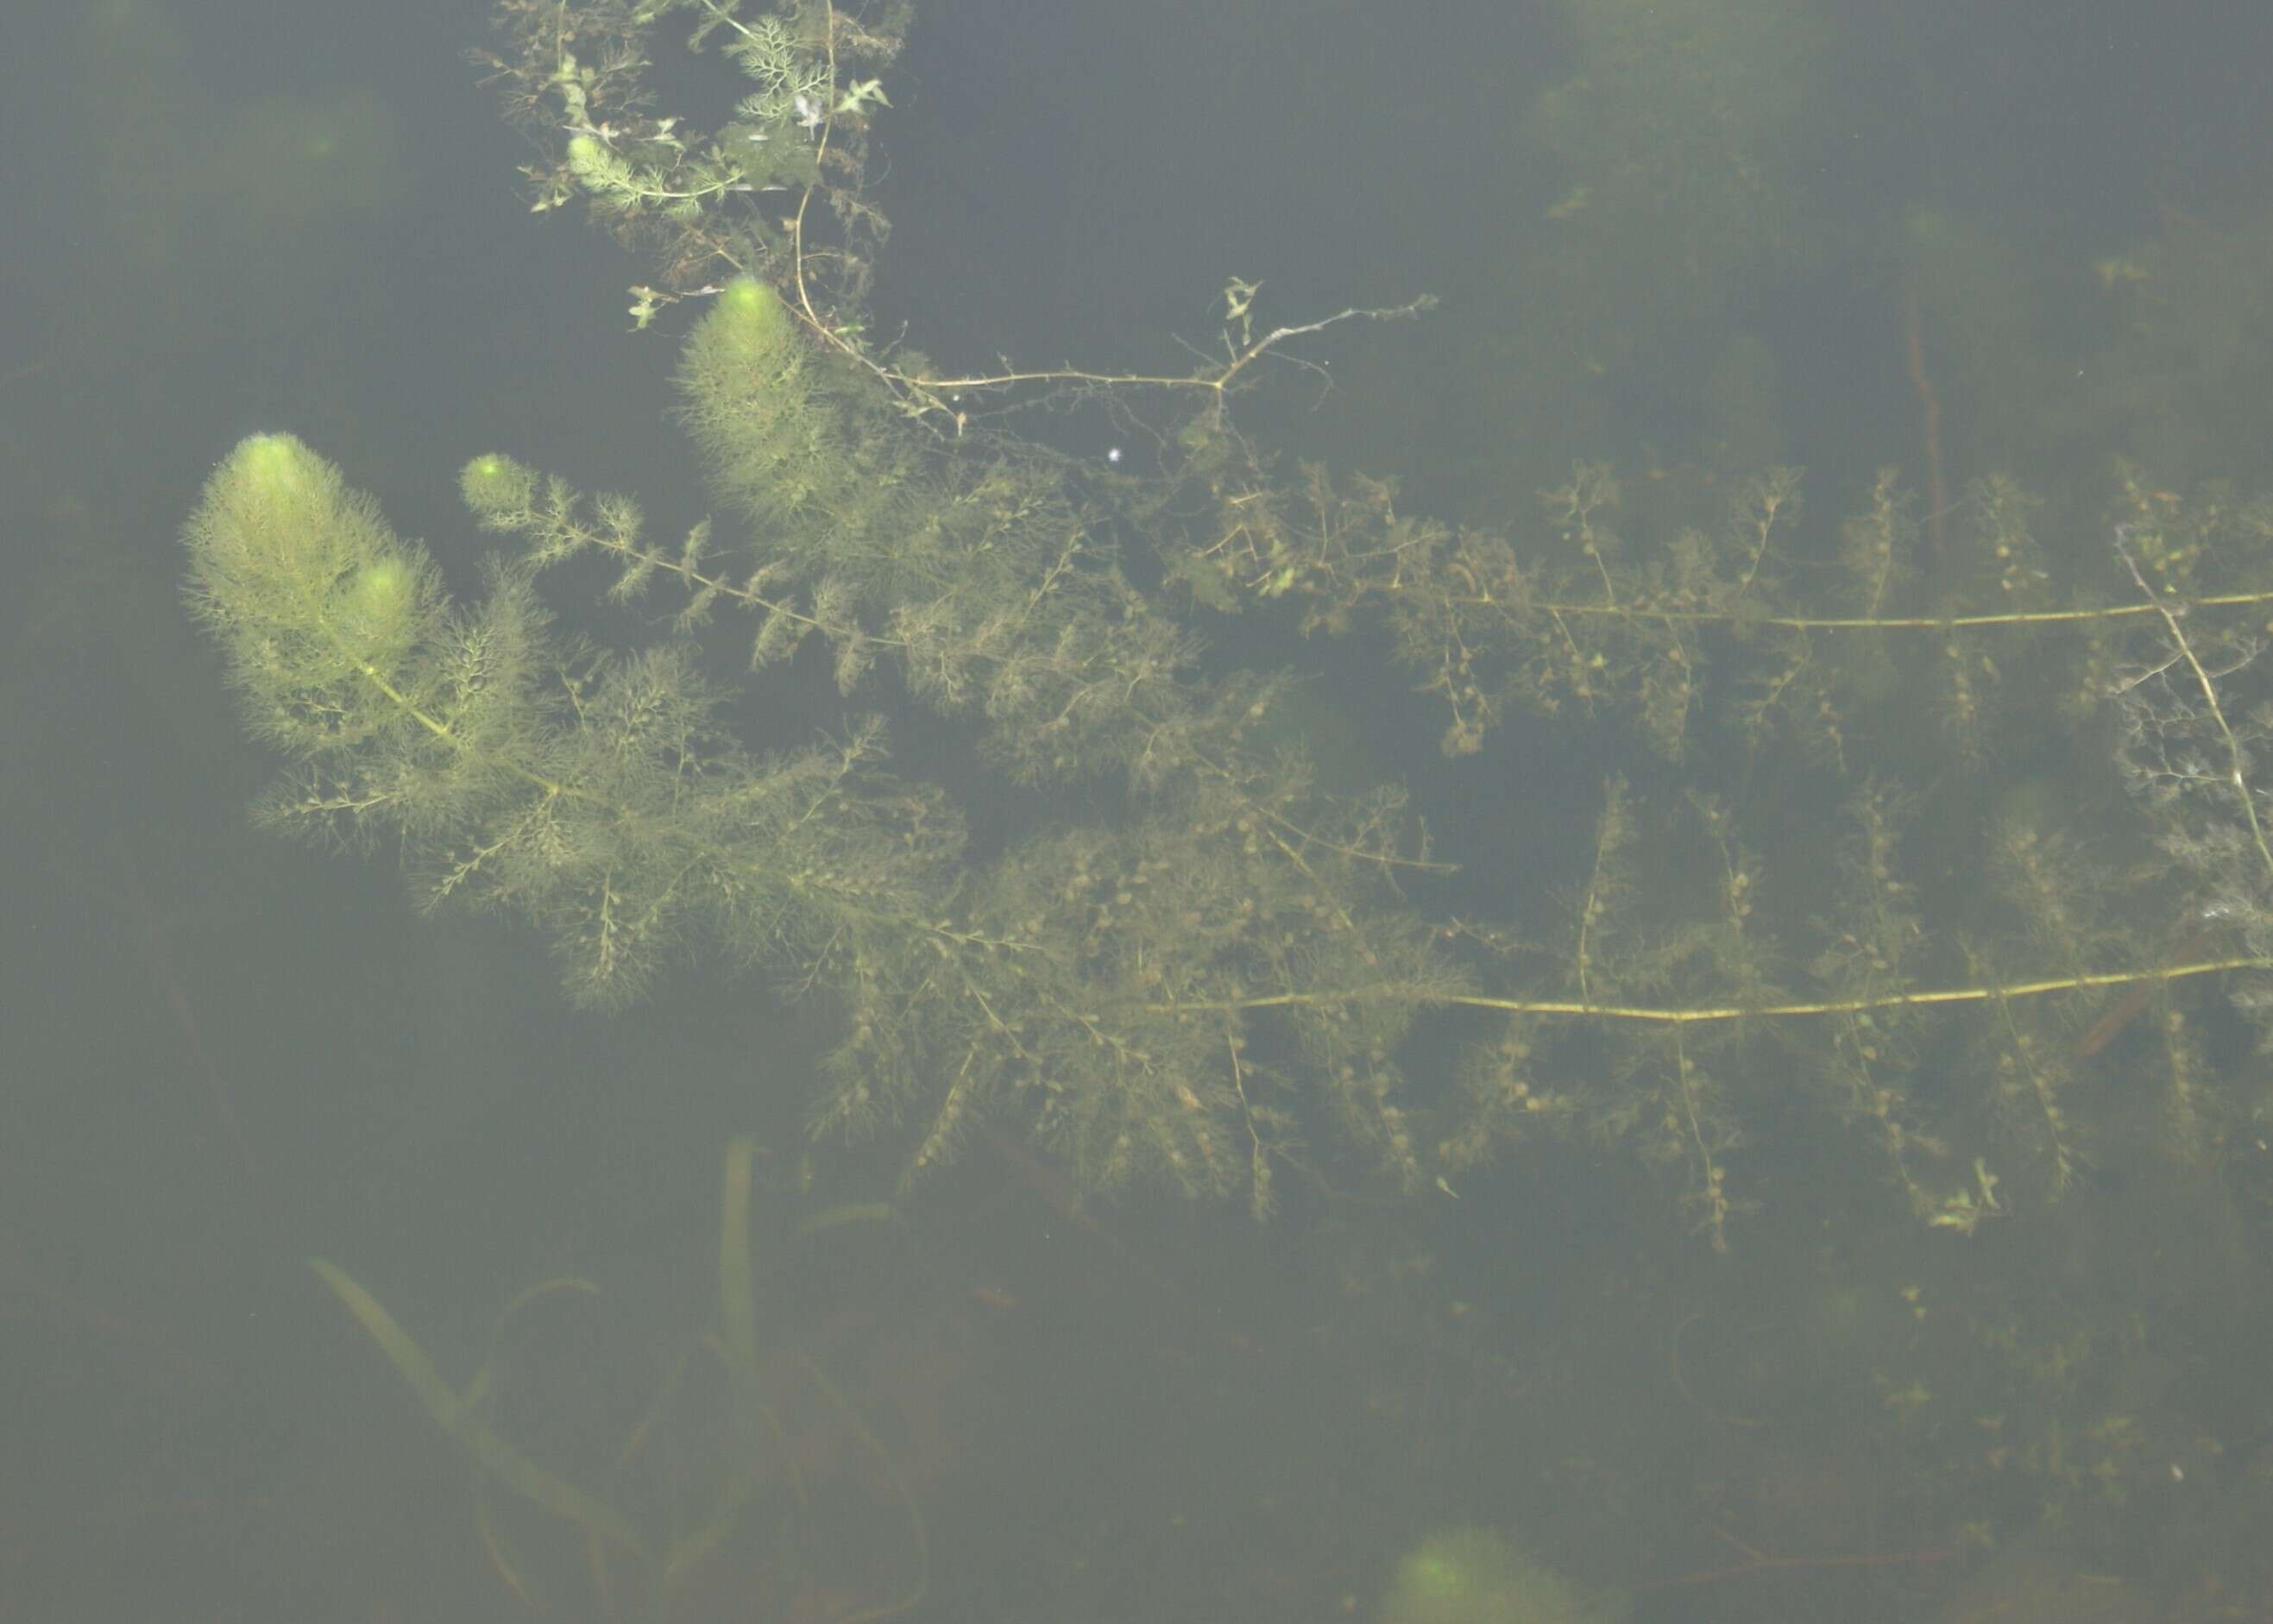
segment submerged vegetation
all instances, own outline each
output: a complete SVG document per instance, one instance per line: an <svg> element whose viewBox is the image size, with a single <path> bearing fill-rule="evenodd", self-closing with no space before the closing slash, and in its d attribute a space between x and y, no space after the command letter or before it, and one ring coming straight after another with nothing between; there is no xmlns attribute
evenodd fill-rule
<svg viewBox="0 0 2273 1624"><path fill-rule="evenodd" d="M719 1379L707 1382L693 1364L698 1350L683 1347L611 1462L607 1491L593 1491L541 1464L508 1439L499 1417L505 1379L499 1345L512 1320L542 1299L559 1293L596 1297L597 1287L577 1277L547 1281L521 1292L501 1313L486 1360L461 1390L449 1386L422 1346L367 1290L330 1261L313 1258L310 1265L409 1383L432 1420L455 1441L483 1488L501 1486L572 1531L581 1545L580 1567L608 1617L658 1620L688 1616L689 1598L711 1590L747 1596L774 1587L776 1605L789 1605L784 1583L813 1583L799 1560L764 1561L776 1544L793 1552L806 1531L795 1525L809 1495L783 1414L791 1400L834 1418L881 1474L904 1517L905 1559L876 1550L863 1553L864 1573L871 1579L899 1564L908 1570L901 1591L840 1613L837 1624L861 1624L904 1613L921 1601L928 1580L929 1543L920 1511L885 1448L850 1399L809 1355L794 1355L795 1386L786 1387L762 1360L751 1235L754 1141L737 1137L724 1154L718 1256L718 1323L698 1352ZM542 1612L548 1590L502 1530L507 1521L484 1495L476 1499L483 1546L496 1571L523 1605ZM716 1411L694 1418L716 1457L701 1459L694 1485L677 1484L654 1463L678 1412L701 1410L706 1392ZM637 1493L644 1522L608 1498L621 1489ZM842 1213L821 1213L799 1232L844 1220Z"/></svg>
<svg viewBox="0 0 2273 1624"><path fill-rule="evenodd" d="M492 77L536 145L529 200L586 215L640 258L630 325L677 348L676 417L705 472L699 490L602 490L526 447L461 465L462 551L406 541L325 452L287 432L250 438L221 460L185 528L191 607L222 649L249 727L287 766L258 812L274 829L400 863L420 907L500 914L546 947L568 1004L607 1014L651 998L695 1041L722 981L802 1006L793 1063L755 1054L729 1111L811 1135L779 1168L999 1224L977 1284L924 1258L940 1328L999 1315L1038 1454L1070 1458L1132 1412L1165 1418L1152 1464L1058 1521L1037 1613L1167 1565L1127 1508L1173 1482L1174 1524L1257 1558L1270 1517L1331 1530L1332 1573L1281 1604L1402 1619L1619 1616L1615 1592L1801 1571L1876 1574L1887 1617L2023 1530L2071 1538L2104 1569L2262 1594L2263 1254L2273 1006L2272 663L2273 464L2237 430L2273 358L2237 341L2273 232L2190 220L2075 273L2123 363L2046 407L2056 345L2028 325L2010 223L1912 195L1842 237L1808 192L1841 40L1805 0L1553 0L1569 49L1506 128L1542 169L1534 197L1494 199L1519 315L1432 301L1282 315L1257 281L1227 279L1217 343L1181 371L956 370L876 333L869 132L896 113L907 6L747 0L500 0ZM605 1617L705 1616L716 1594L876 1618L964 1585L976 1523L930 1498L866 1382L751 1271L752 1141L726 1155L716 1329L615 1388L549 1381L596 1351L544 1333L596 1292L556 1279L514 1298L462 1387L347 1272L314 1266L464 1459L491 1565L534 1607L582 1590ZM1270 390L1366 348L1476 342L1475 381L1423 375L1479 421L1406 483L1266 450ZM1746 298L1872 256L1893 411L1804 435ZM1039 1330L1047 1269L998 1283L1001 1257L1039 1231L1105 1242L1081 1340ZM1362 1485L1280 1494L1326 1457L1381 1463ZM1133 454L1079 460L1051 436L1101 418ZM1062 1482L1008 1450L955 1485ZM1291 1210L1302 1240L1178 1209ZM1129 1190L1170 1200L1100 1221L1082 1201ZM1393 446L1407 404L1350 388ZM624 1106L677 1131L689 1118L653 1094Z"/></svg>
<svg viewBox="0 0 2273 1624"><path fill-rule="evenodd" d="M1024 1134L1093 1191L1144 1182L1268 1212L1288 1171L1452 1193L1549 1135L1612 1142L1662 1168L1692 1224L1728 1245L1761 1143L1835 1119L1854 1161L1921 1222L1958 1231L2061 1194L2092 1156L2112 1090L2158 1096L2172 1154L2202 1161L2273 1105L2245 1054L2266 1011L2273 872L2255 745L2270 721L2257 651L2273 602L2273 505L2120 466L2097 488L2044 492L1993 475L1932 512L1890 470L1827 526L1804 517L1796 471L1635 482L1587 462L1495 528L1414 516L1388 482L1280 467L1242 434L1231 408L1263 359L1374 310L1265 329L1234 281L1220 359L1182 378L1055 371L957 378L865 334L869 258L884 225L863 191L868 129L888 101L906 8L504 0L497 75L551 155L529 172L539 207L581 205L658 268L633 297L639 325L697 299L678 385L719 511L680 539L651 536L638 502L491 453L460 477L475 522L505 543L470 602L319 453L287 435L248 439L216 471L187 529L196 607L225 647L251 726L294 764L263 815L321 839L399 845L424 903L499 909L543 932L577 1004L614 1009L691 960L734 962L835 1007L840 1037L812 1094L814 1133L894 1141L911 1177L948 1158L978 1121ZM1381 681L1427 695L1474 797L1511 793L1493 760L1516 715L1542 715L1632 741L1626 768L1602 776L1592 849L1557 915L1474 917L1399 789L1331 790L1277 720L1291 679L1202 657L1246 617L1394 651ZM731 637L760 695L790 661L827 660L846 700L880 712L824 746L768 755L745 746L699 653ZM971 405L1058 395L1121 401L1159 423L1159 472L1102 483L976 420ZM1008 849L975 854L947 790L889 771L893 730L934 720L964 730L1005 782L1044 794ZM612 565L617 600L670 595L670 634L631 652L601 652L557 630L537 597L546 570L581 557ZM747 94L712 124L656 111L648 64L673 19L732 60ZM1694 252L1724 261L1729 211L1699 194ZM1542 114L1577 151L1585 97L1575 90ZM1608 158L1597 210L1638 183Z"/></svg>

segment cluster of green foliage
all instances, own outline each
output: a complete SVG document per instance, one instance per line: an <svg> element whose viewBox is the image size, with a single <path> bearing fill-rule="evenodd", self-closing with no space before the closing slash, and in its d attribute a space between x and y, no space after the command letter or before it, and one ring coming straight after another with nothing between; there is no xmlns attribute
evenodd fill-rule
<svg viewBox="0 0 2273 1624"><path fill-rule="evenodd" d="M910 426L862 415L868 379L798 333L772 289L748 280L729 287L689 339L682 375L691 425L711 455L720 492L751 524L743 558L717 557L707 525L674 548L651 549L627 499L592 498L495 454L469 463L461 487L482 525L522 543L475 609L446 603L431 558L394 537L330 465L289 436L248 439L215 473L188 528L195 603L222 640L255 725L303 765L264 808L270 820L350 841L398 837L430 903L460 899L527 916L550 934L578 1002L609 1008L637 996L674 954L733 955L836 997L847 1020L815 1124L866 1132L921 1112L914 1168L945 1156L970 1113L1024 1103L1031 1129L1102 1186L1151 1174L1194 1193L1270 1192L1274 1149L1291 1126L1289 1066L1246 1054L1251 1011L1277 1005L1339 1109L1419 1176L1398 1109L1392 1054L1414 1010L1462 984L1381 879L1399 860L1394 796L1344 807L1312 791L1301 762L1254 742L1272 685L1198 681L1191 635L1128 585L1103 535L1075 513L1046 462L1008 450L964 455ZM981 721L984 746L1020 782L1122 781L1136 799L1115 827L1051 829L983 868L965 863L959 820L937 790L884 775L881 725L865 725L833 748L760 760L726 737L694 660L692 631L722 604L751 616L755 669L824 639L848 692L887 658L920 703ZM679 636L613 660L550 632L533 591L544 566L591 550L616 560L624 596L665 575L687 590Z"/></svg>
<svg viewBox="0 0 2273 1624"><path fill-rule="evenodd" d="M941 1161L982 1116L1029 1134L1093 1190L1144 1181L1268 1209L1282 1171L1355 1155L1407 1189L1446 1188L1544 1132L1593 1134L1664 1164L1714 1245L1743 1204L1744 1143L1769 1121L1840 1118L1919 1219L1968 1231L2020 1195L2056 1197L2089 1148L2074 1085L2111 1041L2091 1028L2127 987L2149 987L2152 1020L2121 1045L2139 1086L2163 1089L2181 1147L2199 1154L2264 1104L2214 1059L2181 993L2265 968L2273 882L2248 752L2273 506L2153 490L2135 475L2064 502L2052 521L2119 535L2095 574L2054 579L2040 500L1999 479L1966 495L1950 557L1923 560L1914 503L1887 474L1826 546L1799 522L1798 475L1773 470L1729 494L1675 479L1632 505L1608 468L1581 466L1512 532L1445 526L1401 512L1392 485L1276 469L1234 427L1229 397L1263 353L1327 322L1254 335L1238 282L1224 363L1182 380L1047 374L954 380L865 342L858 314L877 217L859 196L861 139L905 19L896 5L856 22L825 4L503 4L512 51L495 59L520 111L568 137L536 178L541 206L575 198L665 268L639 311L704 294L679 371L684 413L727 521L656 543L636 505L491 454L467 465L461 489L481 527L512 541L478 606L447 602L433 564L295 439L250 439L218 469L188 530L197 605L226 647L254 727L297 764L266 815L333 837L399 841L427 902L469 901L526 917L550 937L579 1003L619 1007L675 959L727 955L836 1002L844 1025L812 1104L815 1132L902 1135L911 1173ZM1270 725L1284 680L1203 668L1197 625L1235 614L1289 615L1322 636L1382 624L1418 688L1443 701L1448 754L1480 758L1517 709L1631 730L1688 789L1650 797L1607 782L1589 872L1562 920L1482 923L1429 904L1440 874L1397 791L1334 796ZM712 620L746 617L753 677L825 646L841 689L955 717L1016 784L1089 789L1001 854L974 861L944 792L887 775L881 722L826 749L760 758L731 737L693 651ZM1173 418L1158 479L1098 490L1039 446L978 433L953 400L987 389L1148 392ZM2113 857L1984 775L1982 761L2049 736L2088 754L2112 715L2145 818ZM666 586L684 601L669 638L610 657L552 632L535 594L544 569L578 554L610 559L621 598ZM675 12L694 13L694 44L720 36L757 90L709 134L649 107L650 36ZM1416 1022L1430 1014L1466 1055L1409 1077ZM2156 928L2207 902L2211 928L2175 956Z"/></svg>
<svg viewBox="0 0 2273 1624"><path fill-rule="evenodd" d="M799 0L766 10L739 0L604 0L596 5L546 0L499 0L495 13L507 48L476 55L504 88L506 116L538 138L549 160L525 170L537 212L582 201L618 237L660 266L662 286L635 288L634 320L643 327L664 304L740 274L793 283L801 313L831 326L857 326L870 274L870 251L887 226L863 194L868 121L889 101L879 77L898 56L912 11L911 0L884 0L857 13ZM714 44L753 88L724 116L704 129L679 116L656 116L650 76L658 30L692 17L681 45L696 53Z"/></svg>
<svg viewBox="0 0 2273 1624"><path fill-rule="evenodd" d="M2264 968L2273 857L2261 843L2250 745L2272 718L2255 694L2273 506L2212 494L2191 502L2120 479L2099 578L2056 581L2032 524L2041 505L2001 479L1971 490L1938 602L1919 602L1917 522L1891 475L1842 528L1838 557L1812 561L1795 541L1797 476L1779 469L1744 486L1710 529L1684 523L1642 545L1620 533L1621 490L1607 468L1585 468L1542 497L1546 522L1515 540L1403 516L1384 484L1338 491L1317 469L1286 493L1245 479L1219 486L1219 513L1172 566L1212 601L1293 599L1310 631L1338 632L1377 615L1421 690L1444 703L1447 753L1472 755L1519 708L1622 728L1709 785L1716 756L1802 789L1797 812L1731 804L1699 787L1644 828L1619 782L1608 784L1594 867L1557 954L1562 996L1506 997L1510 1029L1467 1068L1476 1113L1439 1148L1455 1168L1489 1154L1512 1112L1575 1119L1689 1166L1705 1223L1717 1234L1729 1214L1722 1163L1744 1136L1730 1074L1813 1080L1819 1102L1863 1124L1919 1216L1967 1229L1999 1207L1987 1162L2020 1165L2044 1195L2065 1189L2083 1155L2064 1095L2107 1039L2089 1029L2110 987L2155 984L2156 1052L2125 1056L2167 1092L2181 1150L2201 1156L2265 1108L2240 1077L2221 1095L2200 1035L2167 1000L2177 981ZM1998 793L1992 759L2037 752L2044 737L2104 751L2109 717L2126 742L2106 779L2144 792L2148 814L2119 867L2028 797ZM2173 857L2222 929L2195 933L2182 954L2137 924L2172 914ZM1937 1194L1920 1165L1962 1139L1976 1179ZM1842 805L1844 832L1806 871L1827 805ZM1536 1086L1542 1048L1558 1056L1543 1075L1592 1074L1583 1091ZM1917 832L1931 774L1938 853ZM1931 1093L1915 1081L1924 1062L1955 1074ZM1757 854L1770 842L1790 854L1771 877ZM1922 696L1936 714L1928 740L1914 726ZM1653 1029L1616 1039L1604 1065L1604 1026ZM1930 887L1912 872L1935 856L1946 872ZM2241 978L2236 1001L2254 1012L2254 980Z"/></svg>
<svg viewBox="0 0 2273 1624"><path fill-rule="evenodd" d="M721 733L687 644L679 641L611 661L551 635L525 572L499 568L477 608L447 603L424 549L398 541L330 465L289 435L248 438L215 473L189 527L194 605L221 635L252 725L303 765L262 806L266 819L360 842L383 829L401 832L430 902L460 898L528 915L553 934L578 1001L609 1007L638 995L674 947L695 941L753 954L769 948L855 951L877 924L919 915L956 842L952 819L927 817L923 797L874 796L860 780L880 744L870 733L782 760L753 761ZM480 459L468 469L468 485L491 488L520 478L502 459Z"/></svg>

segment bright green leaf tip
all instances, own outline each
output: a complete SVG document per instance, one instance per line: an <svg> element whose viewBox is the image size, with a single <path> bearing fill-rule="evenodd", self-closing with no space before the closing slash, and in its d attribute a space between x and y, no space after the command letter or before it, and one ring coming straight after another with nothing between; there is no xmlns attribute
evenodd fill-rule
<svg viewBox="0 0 2273 1624"><path fill-rule="evenodd" d="M754 278L739 278L728 284L720 295L711 318L720 337L754 360L775 355L789 342L792 326L791 315L778 294L769 285Z"/></svg>
<svg viewBox="0 0 2273 1624"><path fill-rule="evenodd" d="M326 465L304 442L289 433L266 433L251 436L241 441L223 467L223 476L242 487L272 496L299 495L321 483Z"/></svg>
<svg viewBox="0 0 2273 1624"><path fill-rule="evenodd" d="M535 490L535 476L530 469L513 459L498 453L486 453L469 460L460 474L461 497L476 514L485 518L526 513Z"/></svg>
<svg viewBox="0 0 2273 1624"><path fill-rule="evenodd" d="M1479 1528L1457 1528L1431 1534L1400 1560L1377 1616L1379 1624L1612 1624L1622 1611L1614 1598L1587 1596L1570 1581L1531 1559L1495 1532Z"/></svg>
<svg viewBox="0 0 2273 1624"><path fill-rule="evenodd" d="M358 610L373 617L394 615L409 602L413 586L411 573L399 559L381 557L357 572L353 588Z"/></svg>

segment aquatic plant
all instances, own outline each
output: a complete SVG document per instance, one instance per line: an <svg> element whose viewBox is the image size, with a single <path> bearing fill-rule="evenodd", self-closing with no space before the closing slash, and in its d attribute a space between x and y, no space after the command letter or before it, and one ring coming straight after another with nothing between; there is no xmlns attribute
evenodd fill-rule
<svg viewBox="0 0 2273 1624"><path fill-rule="evenodd" d="M221 462L187 528L193 604L224 647L251 728L294 764L263 816L329 841L398 844L425 905L484 905L527 919L548 939L575 1002L618 1008L690 960L745 964L836 1006L841 1033L809 1099L816 1134L894 1138L911 1177L946 1159L980 1117L1023 1132L1093 1191L1146 1182L1269 1211L1286 1171L1372 1170L1404 1190L1451 1192L1542 1134L1607 1140L1667 1168L1694 1226L1723 1246L1762 1135L1832 1118L1918 1220L1961 1231L2067 1188L2097 1129L2076 1081L2119 1046L2130 1085L2162 1093L2178 1152L2199 1156L2269 1108L2262 1085L2202 1035L2209 987L2262 1016L2273 882L2254 745L2265 728L2256 645L2273 593L2273 505L2119 471L2104 487L2040 495L2001 476L1975 483L1929 560L1912 496L1888 471L1832 527L1803 524L1797 473L1662 481L1639 499L1607 465L1585 464L1504 528L1452 527L1407 512L1391 483L1280 468L1239 430L1231 408L1263 359L1349 321L1414 315L1426 301L1260 329L1249 282L1227 287L1223 355L1185 377L1121 378L1067 368L958 378L867 336L863 296L881 220L861 189L866 132L888 104L905 8L505 0L498 74L550 156L531 171L540 206L581 204L659 268L634 297L639 323L696 298L678 383L719 512L674 541L651 537L639 504L492 453L467 463L459 484L476 525L506 543L470 603L321 456L286 434L254 437ZM1519 712L1578 721L1635 746L1601 782L1593 849L1560 917L1489 921L1467 912L1399 789L1332 794L1272 722L1289 679L1201 660L1202 630L1272 616L1323 638L1377 628L1398 662L1378 679L1433 698L1448 756L1477 763L1474 796L1515 793L1489 752ZM741 744L696 651L732 618L758 692L788 660L825 658L846 698L963 729L1002 782L1036 794L1008 849L974 859L947 790L887 771L889 723L859 719L830 745L765 755ZM1159 474L1101 481L974 420L972 406L1058 394L1139 405L1160 421ZM545 571L580 556L614 566L613 596L675 595L670 634L620 655L559 634L538 600ZM648 64L672 19L727 51L753 89L715 128L657 112ZM2106 786L2104 833L2068 812L2076 782ZM2148 1016L2118 1046L2102 1026L2134 994ZM1991 771L2021 755L2043 765L2036 789Z"/></svg>
<svg viewBox="0 0 2273 1624"><path fill-rule="evenodd" d="M497 1417L501 1378L494 1336L489 1357L462 1388L450 1386L421 1346L365 1288L328 1260L311 1259L311 1267L371 1336L476 1471L477 1487L499 1484L575 1530L584 1543L584 1567L609 1617L662 1620L683 1615L682 1599L714 1581L713 1568L741 1543L764 1537L762 1490L785 1481L800 1508L806 1496L779 1411L784 1400L762 1366L751 1240L754 1141L739 1137L729 1143L724 1158L718 1258L719 1324L702 1344L724 1372L726 1415L707 1418L702 1434L717 1445L700 1499L692 1507L676 1506L666 1526L646 1527L604 1495L541 1464L506 1438ZM928 1580L928 1541L920 1508L855 1404L812 1359L799 1355L800 1400L819 1399L874 1458L902 1508L911 1576L901 1593L859 1608L838 1623L876 1620L903 1613L920 1602ZM682 1355L614 1459L619 1476L631 1467L669 1409L694 1387ZM513 1553L484 1497L475 1499L484 1548L506 1585L532 1606L536 1582ZM540 1298L562 1291L596 1296L598 1288L587 1280L547 1281L519 1293L499 1315L499 1328ZM835 1221L824 1213L806 1227Z"/></svg>

